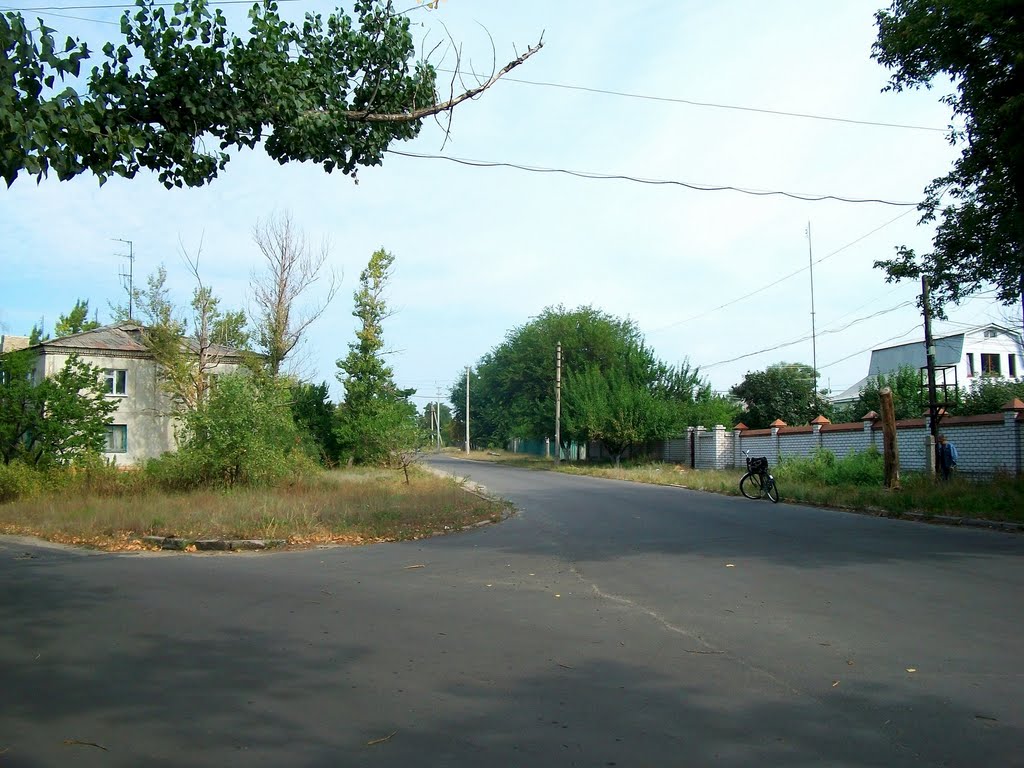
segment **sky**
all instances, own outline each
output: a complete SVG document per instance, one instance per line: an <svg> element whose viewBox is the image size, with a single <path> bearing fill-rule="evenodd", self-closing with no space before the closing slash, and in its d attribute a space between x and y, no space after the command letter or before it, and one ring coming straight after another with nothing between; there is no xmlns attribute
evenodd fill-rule
<svg viewBox="0 0 1024 768"><path fill-rule="evenodd" d="M945 137L950 118L942 84L929 92L883 93L888 73L869 57L879 1L779 0L643 2L446 0L437 10L413 8L414 33L442 71L456 64L448 36L460 45L462 68L488 72L543 38L543 49L474 101L456 108L447 137L444 125L429 120L416 140L391 146L402 152L709 186L886 201L859 203L692 189L684 186L468 166L447 160L386 155L382 166L360 170L358 183L313 164L278 165L259 149L237 153L219 178L203 188L167 191L152 173L100 185L88 174L67 182L21 176L0 198L0 332L25 335L42 318L47 329L81 297L108 323L111 304L123 303L124 240L132 241L136 286L163 264L175 299L186 304L194 284L181 254L201 249L200 272L228 307L246 307L250 276L263 265L251 233L258 220L286 211L311 242L328 244L330 265L343 280L337 296L311 330L296 363L298 373L341 394L335 362L354 339L353 292L372 252L381 247L395 255L384 334L397 383L417 389L417 404L444 397L452 383L515 329L551 306L591 306L634 322L661 360L697 366L716 391L725 392L746 374L779 362L818 363L821 385L838 393L865 376L871 347L921 339L917 283L888 284L873 264L903 245L927 252L932 234L913 208L930 180L945 173L957 154ZM64 11L29 14L97 49L118 34L117 9L81 8L91 0L57 0ZM936 334L1003 319L1008 312L983 296L951 308ZM286 18L333 9L331 3L301 0L280 5ZM243 30L244 6L232 5L226 13ZM813 257L814 341L809 263Z"/></svg>

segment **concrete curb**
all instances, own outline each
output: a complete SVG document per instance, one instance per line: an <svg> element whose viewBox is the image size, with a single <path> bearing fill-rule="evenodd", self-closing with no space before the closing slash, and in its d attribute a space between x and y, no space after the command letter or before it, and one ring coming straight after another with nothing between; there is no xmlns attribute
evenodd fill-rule
<svg viewBox="0 0 1024 768"><path fill-rule="evenodd" d="M286 540L276 539L265 540L249 539L237 539L233 540L180 538L176 536L143 536L142 541L147 544L152 545L164 550L183 551L194 545L197 551L259 551L283 546L287 544Z"/></svg>

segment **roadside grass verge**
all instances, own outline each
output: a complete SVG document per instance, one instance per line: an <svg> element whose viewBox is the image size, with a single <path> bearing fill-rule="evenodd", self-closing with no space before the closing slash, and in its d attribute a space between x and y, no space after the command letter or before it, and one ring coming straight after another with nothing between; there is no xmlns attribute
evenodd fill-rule
<svg viewBox="0 0 1024 768"><path fill-rule="evenodd" d="M1024 523L1024 479L1002 476L977 481L956 477L946 484L920 474L908 473L901 474L902 490L890 491L878 484L860 484L849 482L831 482L811 477L802 469L788 472L786 462L771 469L776 478L783 501L898 515L907 513ZM674 485L702 491L739 495L739 481L743 474L742 470L694 470L676 465L660 463L624 464L619 469L609 465L563 464L556 471L575 474L657 484Z"/></svg>
<svg viewBox="0 0 1024 768"><path fill-rule="evenodd" d="M0 533L30 535L57 542L114 550L145 549L140 537L150 535L203 539L282 539L295 546L329 543L356 544L415 539L458 530L485 521L498 521L508 514L508 505L465 492L454 480L415 470L407 486L399 472L371 469L329 471L302 478L282 487L167 492L157 489L126 472L124 479L96 488L83 479L0 505Z"/></svg>

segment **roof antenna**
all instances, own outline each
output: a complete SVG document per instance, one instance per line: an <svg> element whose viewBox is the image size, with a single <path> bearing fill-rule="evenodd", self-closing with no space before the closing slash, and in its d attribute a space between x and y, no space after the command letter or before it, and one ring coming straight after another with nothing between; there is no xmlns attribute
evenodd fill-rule
<svg viewBox="0 0 1024 768"><path fill-rule="evenodd" d="M133 241L115 237L113 240L128 244L129 248L128 254L121 253L117 255L128 260L128 267L126 273L123 267L119 274L122 286L126 291L128 295L128 319L133 320L133 267L135 258L133 252Z"/></svg>

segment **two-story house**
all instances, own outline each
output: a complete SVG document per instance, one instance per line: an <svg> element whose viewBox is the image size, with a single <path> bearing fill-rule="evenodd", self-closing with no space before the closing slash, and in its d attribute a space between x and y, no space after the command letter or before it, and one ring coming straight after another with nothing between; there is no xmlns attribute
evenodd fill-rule
<svg viewBox="0 0 1024 768"><path fill-rule="evenodd" d="M83 361L102 369L108 397L118 401L108 426L104 457L120 465L134 465L176 449L176 410L170 396L161 385L160 368L143 341L143 327L131 320L30 346L26 337L4 337L0 343L0 353L25 347L38 353L34 377L37 382L60 371L70 355L75 354ZM213 362L210 372L215 375L234 371L242 362L242 353L234 349L214 344L208 351ZM193 355L195 342L185 341Z"/></svg>
<svg viewBox="0 0 1024 768"><path fill-rule="evenodd" d="M1010 378L1024 377L1024 348L1019 334L998 325L988 324L967 329L955 334L946 334L933 338L936 359L937 383L941 388L943 383L965 389L979 376L992 375ZM860 392L872 377L893 372L906 365L921 370L927 365L925 343L921 340L872 350L867 376L832 399L837 405L856 401Z"/></svg>

